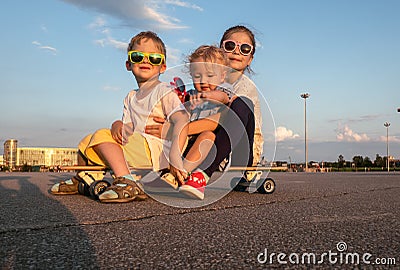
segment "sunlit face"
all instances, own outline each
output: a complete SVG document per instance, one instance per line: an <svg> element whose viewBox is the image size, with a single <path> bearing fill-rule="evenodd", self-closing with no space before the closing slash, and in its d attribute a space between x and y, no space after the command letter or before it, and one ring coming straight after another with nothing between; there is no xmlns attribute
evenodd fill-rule
<svg viewBox="0 0 400 270"><path fill-rule="evenodd" d="M132 63L128 60L126 63L126 67L128 71L132 71L138 83L146 82L152 79L157 79L160 73L162 73L166 70L166 66L165 62L160 65L152 65L149 61L147 57L145 57L142 63ZM155 44L152 39L142 39L139 45L137 42L133 47L132 50L140 51L147 53L162 53Z"/></svg>
<svg viewBox="0 0 400 270"><path fill-rule="evenodd" d="M234 69L238 71L243 73L247 67L251 64L253 58L252 54L246 56L241 54L238 47L237 46L233 52L225 52L226 55L228 59L229 66ZM242 43L246 43L252 45L253 45L249 36L244 32L237 32L232 34L226 39L237 41L235 42Z"/></svg>
<svg viewBox="0 0 400 270"><path fill-rule="evenodd" d="M201 57L197 59L193 59L195 60L190 63L190 71L195 89L199 92L211 91L215 90L217 86L223 83L225 79L226 73L224 66L215 63L203 62L204 61Z"/></svg>

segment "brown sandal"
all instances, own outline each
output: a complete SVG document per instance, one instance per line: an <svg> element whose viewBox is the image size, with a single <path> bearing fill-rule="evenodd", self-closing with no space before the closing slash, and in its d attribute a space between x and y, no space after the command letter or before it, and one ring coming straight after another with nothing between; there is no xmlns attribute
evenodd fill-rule
<svg viewBox="0 0 400 270"><path fill-rule="evenodd" d="M51 193L55 195L69 195L78 194L78 185L80 181L79 181L75 176L70 179L65 181L62 181L56 184L54 184L50 190Z"/></svg>
<svg viewBox="0 0 400 270"><path fill-rule="evenodd" d="M130 180L123 177L119 177L114 180L111 186L106 189L103 193L99 195L100 202L107 203L124 203L134 201L141 201L147 199L148 197L143 190L142 186L139 182Z"/></svg>
<svg viewBox="0 0 400 270"><path fill-rule="evenodd" d="M179 186L179 184L175 177L169 172L162 173L160 178L165 182L170 185L173 189L177 190Z"/></svg>

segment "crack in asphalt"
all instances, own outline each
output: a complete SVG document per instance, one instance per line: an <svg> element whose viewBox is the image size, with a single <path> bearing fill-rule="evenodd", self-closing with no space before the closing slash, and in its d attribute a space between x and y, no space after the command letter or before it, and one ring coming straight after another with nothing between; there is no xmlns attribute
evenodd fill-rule
<svg viewBox="0 0 400 270"><path fill-rule="evenodd" d="M272 201L254 203L233 205L217 207L212 207L188 209L183 210L157 214L152 214L140 216L125 218L97 221L84 222L74 223L61 223L48 225L34 226L28 226L16 227L3 230L0 230L0 235L10 233L16 233L45 230L48 229L53 229L73 227L106 225L109 224L125 222L146 220L151 219L158 217L162 217L178 215L184 215L194 213L217 211L240 208L252 207L256 207L264 205L268 205L278 203L290 203L311 200L321 198L329 198L345 196L354 194L358 194L381 191L390 190L400 189L400 187L386 187L384 188L376 188L367 190L350 192L342 192L334 194L308 196L283 200L270 200Z"/></svg>

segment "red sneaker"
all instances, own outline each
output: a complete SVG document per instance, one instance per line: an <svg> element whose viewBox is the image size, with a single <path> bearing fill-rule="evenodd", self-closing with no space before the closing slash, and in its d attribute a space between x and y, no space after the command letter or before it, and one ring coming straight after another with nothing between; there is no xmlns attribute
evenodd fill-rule
<svg viewBox="0 0 400 270"><path fill-rule="evenodd" d="M179 191L193 198L199 199L202 200L204 199L204 192L206 184L206 180L202 172L195 172L191 173L186 183L182 185L179 189Z"/></svg>

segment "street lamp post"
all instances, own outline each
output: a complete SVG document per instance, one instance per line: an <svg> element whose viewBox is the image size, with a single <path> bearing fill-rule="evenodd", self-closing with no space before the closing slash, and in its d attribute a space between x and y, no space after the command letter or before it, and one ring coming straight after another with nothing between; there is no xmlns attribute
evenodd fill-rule
<svg viewBox="0 0 400 270"><path fill-rule="evenodd" d="M390 124L389 122L385 122L384 125L386 128L387 134L386 138L387 154L387 170L389 173L390 169L389 164L390 166L389 159L389 139L388 132Z"/></svg>
<svg viewBox="0 0 400 270"><path fill-rule="evenodd" d="M304 100L304 117L305 139L305 171L308 172L308 152L307 135L307 125L306 108L306 99L310 97L310 94L308 93L303 93L302 95L301 93L301 98L305 99Z"/></svg>

